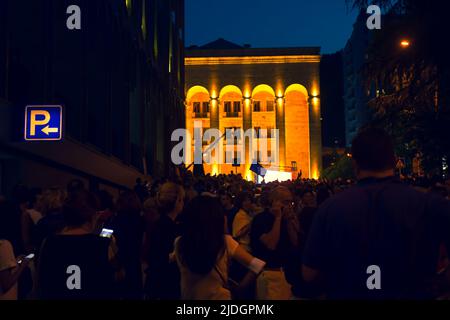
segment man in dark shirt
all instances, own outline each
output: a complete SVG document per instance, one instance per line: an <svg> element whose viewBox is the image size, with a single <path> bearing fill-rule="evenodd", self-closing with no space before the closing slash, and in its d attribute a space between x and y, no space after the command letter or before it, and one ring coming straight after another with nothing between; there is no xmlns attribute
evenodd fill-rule
<svg viewBox="0 0 450 320"><path fill-rule="evenodd" d="M148 298L151 299L174 300L179 299L180 291L179 285L180 277L176 263L170 260L170 255L174 249L173 245L175 240L180 234L178 224L165 214L162 214L157 222L153 232L150 237L150 245L148 255L148 259L147 282L146 286Z"/></svg>
<svg viewBox="0 0 450 320"><path fill-rule="evenodd" d="M240 209L236 207L233 202L233 199L229 193L225 192L221 192L220 197L220 201L222 206L223 206L227 220L227 230L229 234L232 234L232 227L234 219L236 215L239 210Z"/></svg>
<svg viewBox="0 0 450 320"><path fill-rule="evenodd" d="M324 276L328 298L335 299L421 299L432 298L430 284L436 273L439 248L443 242L450 249L450 208L448 200L416 191L410 187L401 183L394 178L395 159L392 142L387 134L379 129L370 128L360 132L353 142L352 151L358 184L328 200L321 206L314 219L305 250L303 264L303 276L306 281L315 281L320 275Z"/></svg>
<svg viewBox="0 0 450 320"><path fill-rule="evenodd" d="M263 300L283 300L291 298L291 290L290 286L287 282L283 268L286 264L289 254L298 243L298 221L293 209L293 197L290 191L285 187L280 186L274 189L270 195L271 208L257 215L253 220L250 232L252 252L254 256L266 261L266 268L258 278L257 283L257 298Z"/></svg>

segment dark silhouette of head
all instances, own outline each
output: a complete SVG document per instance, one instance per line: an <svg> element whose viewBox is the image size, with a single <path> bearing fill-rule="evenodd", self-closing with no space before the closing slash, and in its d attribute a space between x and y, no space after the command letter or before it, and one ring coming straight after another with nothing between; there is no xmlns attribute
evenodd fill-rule
<svg viewBox="0 0 450 320"><path fill-rule="evenodd" d="M244 191L243 191L239 193L236 199L236 206L240 209L244 209L245 211L249 211L253 201L253 196L250 192Z"/></svg>
<svg viewBox="0 0 450 320"><path fill-rule="evenodd" d="M67 186L67 192L69 193L73 193L78 191L83 190L85 189L85 185L83 181L79 179L74 179L70 181Z"/></svg>
<svg viewBox="0 0 450 320"><path fill-rule="evenodd" d="M395 168L395 158L394 149L391 137L383 130L375 127L369 127L360 131L354 139L352 143L352 157L356 166L357 173L362 171L375 173L380 172L384 172L392 170Z"/></svg>
<svg viewBox="0 0 450 320"><path fill-rule="evenodd" d="M197 274L207 274L212 270L217 260L224 251L225 243L224 244L225 221L224 211L217 198L206 196L200 196L193 199L185 209L183 221L184 223L182 236L180 240L179 247L181 261L185 264L190 271Z"/></svg>
<svg viewBox="0 0 450 320"><path fill-rule="evenodd" d="M142 207L141 201L135 192L128 190L121 192L117 200L116 207L117 213L121 215L123 214L127 215L128 214L133 215L133 214L137 215L141 213Z"/></svg>
<svg viewBox="0 0 450 320"><path fill-rule="evenodd" d="M68 227L78 227L82 226L87 223L90 223L95 215L99 205L98 199L91 193L85 190L79 190L69 194L68 198L67 198L63 207L63 214L65 222Z"/></svg>

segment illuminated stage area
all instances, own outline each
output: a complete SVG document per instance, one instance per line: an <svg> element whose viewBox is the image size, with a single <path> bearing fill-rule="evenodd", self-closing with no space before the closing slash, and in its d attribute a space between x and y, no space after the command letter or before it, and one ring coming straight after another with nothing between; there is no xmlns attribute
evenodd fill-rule
<svg viewBox="0 0 450 320"><path fill-rule="evenodd" d="M264 177L260 176L258 176L258 183L260 184L264 182L266 183L275 182L277 181L280 182L291 180L293 179L293 175L292 172L287 172L272 170L267 170L265 175Z"/></svg>
<svg viewBox="0 0 450 320"><path fill-rule="evenodd" d="M321 125L319 64L320 64L320 48L312 47L290 48L251 48L247 46L242 47L221 39L201 47L187 48L185 61L186 69L186 127L192 134L200 122L203 131L213 127L223 133L228 129L254 130L252 145L258 145L264 138L268 148L268 160L263 158L250 148L248 139L235 149L233 159L243 159L242 163L238 166L220 161L204 165L204 171L213 175L218 174L239 173L248 180L256 181L257 177L250 169L251 161L260 163L265 169L273 168L278 176L297 178L300 174L304 178L318 178L321 170ZM278 130L278 154L274 155L277 149L272 149L274 136L270 134L272 129ZM196 151L192 141L192 155ZM204 143L203 150L209 147Z"/></svg>

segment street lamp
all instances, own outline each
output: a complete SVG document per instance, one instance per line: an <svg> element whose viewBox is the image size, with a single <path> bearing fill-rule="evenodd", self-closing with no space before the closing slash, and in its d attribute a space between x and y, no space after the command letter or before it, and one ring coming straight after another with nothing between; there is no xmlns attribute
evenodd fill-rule
<svg viewBox="0 0 450 320"><path fill-rule="evenodd" d="M410 45L410 41L407 39L403 39L402 41L401 39L400 46L403 48L408 48Z"/></svg>

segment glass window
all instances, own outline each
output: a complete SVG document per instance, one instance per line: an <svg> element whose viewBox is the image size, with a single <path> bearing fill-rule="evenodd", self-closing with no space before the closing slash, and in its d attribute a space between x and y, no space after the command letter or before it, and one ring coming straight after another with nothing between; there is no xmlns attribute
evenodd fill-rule
<svg viewBox="0 0 450 320"><path fill-rule="evenodd" d="M241 110L241 102L239 101L234 101L233 104L233 110L234 108L233 112L240 112Z"/></svg>
<svg viewBox="0 0 450 320"><path fill-rule="evenodd" d="M193 105L193 112L195 113L199 113L201 112L200 107L201 106L200 102L194 102Z"/></svg>
<svg viewBox="0 0 450 320"><path fill-rule="evenodd" d="M274 101L272 100L267 100L267 111L272 112L270 111L274 111Z"/></svg>
<svg viewBox="0 0 450 320"><path fill-rule="evenodd" d="M224 104L224 112L232 112L231 107L231 101L225 101Z"/></svg>
<svg viewBox="0 0 450 320"><path fill-rule="evenodd" d="M205 113L209 113L210 111L210 103L208 102L203 102L203 112Z"/></svg>
<svg viewBox="0 0 450 320"><path fill-rule="evenodd" d="M261 102L259 101L254 101L254 105L253 110L255 112L260 112L261 110Z"/></svg>

